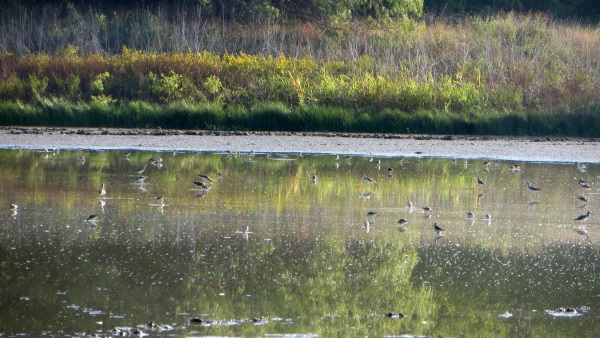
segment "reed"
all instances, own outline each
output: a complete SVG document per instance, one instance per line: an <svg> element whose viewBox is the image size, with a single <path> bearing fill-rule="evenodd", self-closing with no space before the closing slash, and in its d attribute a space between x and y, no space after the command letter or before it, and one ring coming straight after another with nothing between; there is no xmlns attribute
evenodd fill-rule
<svg viewBox="0 0 600 338"><path fill-rule="evenodd" d="M141 9L128 16L112 15L91 11L82 14L70 8L70 20L64 21L50 8L44 13L28 11L0 22L0 71L0 101L4 102L2 109L14 115L2 117L3 124L32 119L70 125L81 123L88 125L155 126L218 129L237 128L400 132L409 131L520 134L525 132L575 134L594 134L597 93L600 88L600 38L596 28L572 22L560 22L542 14L523 15L508 13L490 17L429 17L427 23L408 21L388 22L387 26L355 22L339 23L338 30L329 30L311 23L255 20L245 24L227 23L200 14L174 11L175 15L166 15L158 10ZM55 115L42 118L36 116L47 112ZM31 27L50 27L61 28L36 30ZM24 32L14 32L15 27L22 27Z"/></svg>

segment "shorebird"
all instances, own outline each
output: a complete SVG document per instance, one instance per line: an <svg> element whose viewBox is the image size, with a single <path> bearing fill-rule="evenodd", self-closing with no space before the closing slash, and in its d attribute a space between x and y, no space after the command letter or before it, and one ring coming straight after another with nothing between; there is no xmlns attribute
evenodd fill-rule
<svg viewBox="0 0 600 338"><path fill-rule="evenodd" d="M204 183L203 182L193 181L192 183L201 188L202 189L209 189L210 187Z"/></svg>
<svg viewBox="0 0 600 338"><path fill-rule="evenodd" d="M147 166L145 163L144 166L141 168L136 170L135 172L139 175L140 175L146 170Z"/></svg>
<svg viewBox="0 0 600 338"><path fill-rule="evenodd" d="M370 227L370 222L367 220L366 219L363 225L365 229L365 233L366 231L368 234Z"/></svg>
<svg viewBox="0 0 600 338"><path fill-rule="evenodd" d="M312 177L312 181L315 185L316 184L318 180L317 175L313 175Z"/></svg>
<svg viewBox="0 0 600 338"><path fill-rule="evenodd" d="M242 228L242 233L246 234L249 232L249 228L248 225L244 225Z"/></svg>
<svg viewBox="0 0 600 338"><path fill-rule="evenodd" d="M575 220L584 222L582 221L584 221L588 220L590 216L593 213L589 211L586 212L588 213L579 216L575 218L573 219Z"/></svg>
<svg viewBox="0 0 600 338"><path fill-rule="evenodd" d="M491 216L489 213L485 215L485 219L489 221L491 220Z"/></svg>
<svg viewBox="0 0 600 338"><path fill-rule="evenodd" d="M335 156L335 160L338 161L340 158L339 154L336 154Z"/></svg>
<svg viewBox="0 0 600 338"><path fill-rule="evenodd" d="M429 207L422 207L423 211L426 213L432 213L432 209Z"/></svg>
<svg viewBox="0 0 600 338"><path fill-rule="evenodd" d="M388 172L393 172L393 168L389 167L387 169Z"/></svg>
<svg viewBox="0 0 600 338"><path fill-rule="evenodd" d="M581 195L580 195L576 197L580 200L587 203L588 201L588 200L585 196Z"/></svg>
<svg viewBox="0 0 600 338"><path fill-rule="evenodd" d="M377 213L378 212L369 211L367 214L368 217L372 217L376 215Z"/></svg>
<svg viewBox="0 0 600 338"><path fill-rule="evenodd" d="M138 177L134 178L133 183L144 183L144 181L149 177L145 176L136 176Z"/></svg>
<svg viewBox="0 0 600 338"><path fill-rule="evenodd" d="M217 180L218 182L222 182L222 174L219 172L217 175Z"/></svg>
<svg viewBox="0 0 600 338"><path fill-rule="evenodd" d="M78 160L81 162L85 162L87 160L82 156L80 156L79 158L78 156Z"/></svg>
<svg viewBox="0 0 600 338"><path fill-rule="evenodd" d="M372 179L368 177L364 174L363 176L363 180L367 183L373 184L378 183Z"/></svg>
<svg viewBox="0 0 600 338"><path fill-rule="evenodd" d="M198 175L202 180L207 181L214 181L207 175L202 174Z"/></svg>
<svg viewBox="0 0 600 338"><path fill-rule="evenodd" d="M102 186L99 192L99 195L102 196L106 195L106 193L105 184L102 184Z"/></svg>
<svg viewBox="0 0 600 338"><path fill-rule="evenodd" d="M513 165L509 167L509 170L512 172L516 172L520 171L520 166L518 165Z"/></svg>
<svg viewBox="0 0 600 338"><path fill-rule="evenodd" d="M407 206L410 210L411 209L413 208L413 203L409 200L408 199Z"/></svg>
<svg viewBox="0 0 600 338"><path fill-rule="evenodd" d="M367 191L361 195L360 198L370 199L371 196L375 194L375 192L371 191Z"/></svg>
<svg viewBox="0 0 600 338"><path fill-rule="evenodd" d="M10 206L10 210L16 210L18 209L18 205L16 204L11 203L9 206Z"/></svg>
<svg viewBox="0 0 600 338"><path fill-rule="evenodd" d="M400 224L405 224L409 222L409 220L402 218L396 222Z"/></svg>
<svg viewBox="0 0 600 338"><path fill-rule="evenodd" d="M539 191L542 189L534 186L533 186L528 182L526 183L529 190L534 191Z"/></svg>
<svg viewBox="0 0 600 338"><path fill-rule="evenodd" d="M165 200L164 196L160 195L162 196L159 196L155 197L156 202L160 204L160 206L164 206L164 200Z"/></svg>
<svg viewBox="0 0 600 338"><path fill-rule="evenodd" d="M84 221L89 222L93 222L97 220L97 215L93 214L91 215L89 215L87 219Z"/></svg>
<svg viewBox="0 0 600 338"><path fill-rule="evenodd" d="M586 189L591 189L591 186L586 182L582 180L581 179L579 183L580 185L580 186Z"/></svg>
<svg viewBox="0 0 600 338"><path fill-rule="evenodd" d="M485 183L479 176L477 180L478 182L478 184L483 185L485 185Z"/></svg>
<svg viewBox="0 0 600 338"><path fill-rule="evenodd" d="M437 225L437 223L434 223L433 226L433 230L437 233L439 234L440 233L446 230L442 228Z"/></svg>
<svg viewBox="0 0 600 338"><path fill-rule="evenodd" d="M577 228L573 229L573 230L580 235L584 236L589 239L589 232L588 234L587 230L580 228Z"/></svg>
<svg viewBox="0 0 600 338"><path fill-rule="evenodd" d="M466 212L467 219L468 218L472 219L476 216L471 212Z"/></svg>

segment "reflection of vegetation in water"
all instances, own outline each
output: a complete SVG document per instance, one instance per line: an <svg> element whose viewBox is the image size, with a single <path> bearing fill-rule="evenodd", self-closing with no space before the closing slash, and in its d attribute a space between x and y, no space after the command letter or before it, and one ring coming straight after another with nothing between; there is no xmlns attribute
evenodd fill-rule
<svg viewBox="0 0 600 338"><path fill-rule="evenodd" d="M182 154L133 152L126 161L123 151L63 151L56 155L39 152L0 150L2 182L2 204L17 203L22 209L16 217L0 212L0 295L0 317L8 319L0 325L1 332L16 332L25 326L37 333L59 324L66 332L97 329L97 317L73 315L79 310L64 310L69 303L112 313L118 318L103 318L107 325L132 325L152 321L183 324L189 316L217 319L259 317L292 319L294 326L277 321L264 326L198 328L209 333L253 335L276 332L314 332L324 336L401 334L501 336L522 334L541 335L556 332L540 311L565 306L594 305L589 296L596 293L593 264L597 259L594 227L588 227L590 242L572 231L572 218L582 212L575 197L582 192L575 177L592 178L597 174L591 165L586 173L577 173L572 166L522 163L522 172L512 173L507 170L512 163L499 162L486 167L480 159L454 165L447 159L407 159L383 158L380 171L368 158L358 157L336 161L332 156L254 156L253 162L225 154ZM218 172L223 174L223 182L213 182L209 193L199 198L191 183L200 173L216 178ZM148 163L146 193L131 183L137 169ZM434 221L448 229L443 239L432 243ZM108 186L104 213L98 203L98 190L104 182ZM367 234L362 226L367 211L378 211ZM396 231L398 218L410 218L406 234ZM381 316L388 312L403 312L408 317L397 321ZM499 322L497 315L507 310L516 313L512 320ZM157 195L167 196L165 208L151 205ZM96 226L82 222L92 212L100 216ZM425 218L419 207L427 205L435 209L431 218ZM543 187L542 193L528 192L525 181ZM150 157L165 159L160 169L149 164ZM238 232L245 223L251 227L247 240ZM472 224L465 220L465 210L477 214ZM489 226L481 219L486 212L494 215ZM379 183L370 185L362 181L364 173ZM405 206L409 199L416 205L412 214ZM394 168L394 177L387 179L387 166ZM366 191L376 192L369 198L359 197ZM485 187L476 184L479 176L486 181ZM32 301L18 301L24 295ZM37 321L25 321L33 315Z"/></svg>

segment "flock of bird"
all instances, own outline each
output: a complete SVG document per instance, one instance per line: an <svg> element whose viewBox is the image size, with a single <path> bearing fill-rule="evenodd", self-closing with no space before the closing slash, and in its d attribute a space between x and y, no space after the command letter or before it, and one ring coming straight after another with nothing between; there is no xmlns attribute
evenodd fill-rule
<svg viewBox="0 0 600 338"><path fill-rule="evenodd" d="M191 182L201 192L196 196L203 196L209 192L211 187L207 182L214 182L210 176L203 174L197 175L201 180ZM148 168L148 164L144 164L141 168L135 170L135 176L132 181L133 184L143 184L148 177L143 175ZM107 194L106 186L103 182L98 192L101 206L105 203L103 199ZM163 158L149 158L149 165L161 168L163 164ZM587 221L593 213L588 210L586 213L574 218L573 221L583 222ZM154 198L156 205L161 208L165 206L166 197L161 195ZM446 229L439 226L436 221L432 226L435 233L439 236L443 236L443 233ZM369 219L375 216L376 212L369 211L364 225L367 232L371 223ZM16 216L20 207L12 202L9 206L12 216ZM93 224L98 220L98 215L92 213L84 220ZM588 232L582 227L578 227L573 230L583 236L589 238ZM363 181L369 184L378 184L375 180L363 173ZM433 212L432 208L428 206L423 206L422 210L426 217L431 215ZM582 179L578 179L578 184L585 189L591 189L589 183ZM538 192L543 190L526 181L527 188L531 191ZM517 172L521 170L520 166L515 164L510 166L508 170L512 172ZM360 198L369 198L375 193L372 191L367 191ZM246 235L250 232L247 225L243 225L241 233ZM486 185L485 181L478 175L477 180L477 185ZM470 211L465 213L468 219L473 220L476 216ZM582 195L576 197L584 203L588 203L588 198ZM585 165L577 164L577 170L581 172L585 172ZM388 178L393 177L393 168L387 167ZM491 224L492 218L490 214L486 214L485 219L488 224ZM402 217L397 223L403 225L410 221ZM381 161L377 159L375 169L381 170ZM316 184L319 181L317 175L312 175L312 182ZM412 213L413 204L409 199L407 206ZM247 157L247 161L252 161L252 157L255 155L252 151ZM83 157L78 157L80 164L84 164L87 160ZM228 160L232 156L239 156L239 153L235 153L229 152ZM339 167L339 155L335 155L336 163L336 167ZM482 163L486 166L491 165L492 161L485 161ZM217 181L222 181L222 174L218 173ZM125 156L128 161L131 153L126 153ZM352 156L346 156L346 160L350 160ZM452 159L452 164L456 164L456 160ZM272 156L268 152L267 157ZM374 161L372 157L369 161ZM402 164L402 158L399 163Z"/></svg>
<svg viewBox="0 0 600 338"><path fill-rule="evenodd" d="M441 227L435 222L432 227L436 235L436 240L442 237L443 233L446 229ZM585 212L587 213L578 216L573 219L574 221L583 222L587 221L593 213L590 211ZM581 235L589 239L589 233L584 227L577 227L572 230ZM368 232L371 223L368 218L373 216L377 213L371 211L367 213L367 219L364 223L365 230ZM526 182L527 189L534 192L540 192L542 189L533 185L529 182ZM363 173L363 181L369 184L378 184L375 180ZM428 219L433 211L431 207L425 206L421 208ZM579 179L578 184L585 189L591 189L591 187L584 179ZM515 164L510 166L508 170L512 172L518 172L521 170L520 166ZM576 169L580 172L585 172L586 166L578 163ZM587 204L588 198L583 195L578 195L576 198ZM488 212L484 218L488 225L490 226L492 218ZM474 220L475 216L471 211L466 212L466 217L471 220ZM477 185L486 185L485 181L478 175L477 180ZM410 221L406 219L402 218L396 222L402 225ZM360 196L368 198L375 193L370 191ZM412 213L413 204L410 200L407 203L407 207ZM492 161L485 161L482 163L486 166L491 165ZM376 169L380 171L380 161L377 161ZM393 168L388 167L388 172L393 172ZM400 232L405 232L406 228L400 228ZM456 164L456 160L452 159L452 165ZM336 155L336 160L339 160L339 155ZM391 177L390 173L387 177Z"/></svg>
<svg viewBox="0 0 600 338"><path fill-rule="evenodd" d="M200 190L197 197L206 195L210 190L212 186L205 183L214 181L207 174L199 174L200 181L192 181L196 188ZM140 185L144 184L148 176L141 175L148 169L148 164L144 164L142 167L134 171L135 175L132 181L132 184ZM98 191L98 197L100 200L100 205L103 209L106 203L104 199L107 194L106 184L103 183ZM153 157L148 160L151 166L154 166L160 169L163 165L163 159L159 157L155 159ZM157 207L164 208L166 197L164 195L153 197ZM98 214L92 214L82 220L91 224L91 225L95 225L98 220ZM12 216L15 217L20 209L19 205L10 202L9 207ZM79 155L78 159L80 166L86 163L85 157ZM222 181L222 174L218 172L218 182ZM125 157L129 162L129 157L132 153L126 153ZM53 154L58 154L59 150L55 149ZM248 233L247 228L243 233ZM173 155L177 154L173 151ZM47 149L45 152L49 152Z"/></svg>

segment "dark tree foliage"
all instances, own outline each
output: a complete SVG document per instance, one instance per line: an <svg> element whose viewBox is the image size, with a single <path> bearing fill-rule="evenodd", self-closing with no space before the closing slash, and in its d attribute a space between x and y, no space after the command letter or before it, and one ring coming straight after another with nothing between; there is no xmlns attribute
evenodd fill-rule
<svg viewBox="0 0 600 338"><path fill-rule="evenodd" d="M177 1L161 0L134 0L130 1L114 0L49 0L45 1L23 0L0 0L0 5L3 9L1 16L7 16L26 8L49 6L58 7L66 7L71 6L80 11L92 9L108 13L115 11L124 12L141 8L150 9L158 8L167 13L173 10L184 8L196 8L200 6L207 15L230 21L246 21L257 17L266 18L274 18L293 19L320 22L326 22L332 19L340 18L347 19L360 19L369 18L376 19L400 17L421 17L423 7L423 0L280 0L181 0Z"/></svg>
<svg viewBox="0 0 600 338"><path fill-rule="evenodd" d="M427 12L432 12L450 15L461 13L478 14L493 14L502 11L533 12L547 12L558 18L576 18L591 22L598 22L600 19L600 0L425 0L424 9Z"/></svg>

